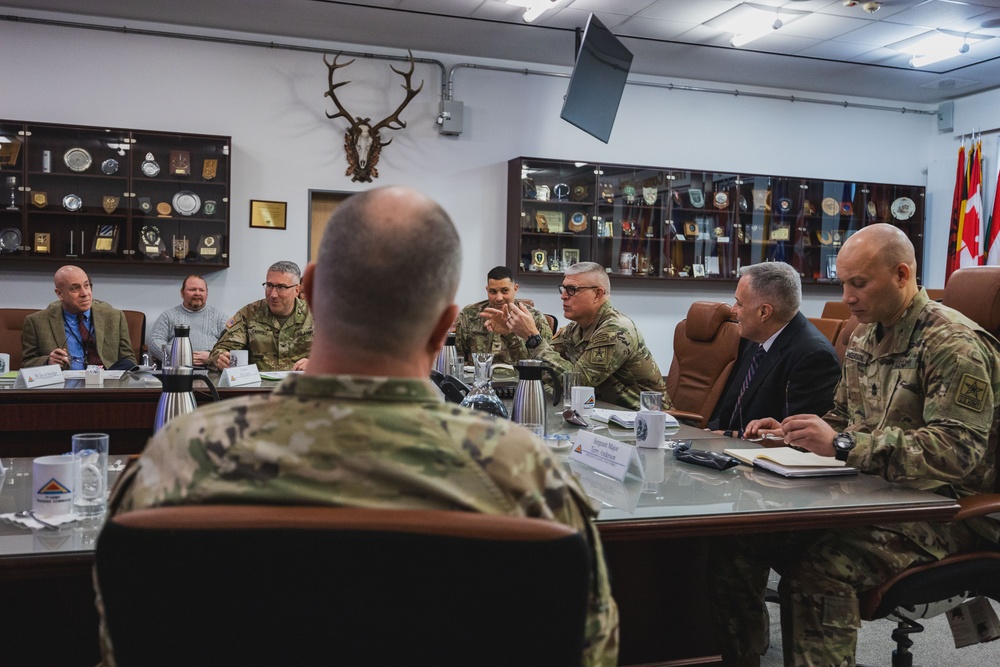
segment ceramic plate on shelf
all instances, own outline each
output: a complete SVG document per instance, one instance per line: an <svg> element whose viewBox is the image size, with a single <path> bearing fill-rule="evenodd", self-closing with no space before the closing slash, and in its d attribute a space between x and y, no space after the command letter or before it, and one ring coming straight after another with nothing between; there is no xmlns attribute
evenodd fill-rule
<svg viewBox="0 0 1000 667"><path fill-rule="evenodd" d="M822 200L821 206L824 213L828 215L839 215L841 209L840 202L830 196Z"/></svg>
<svg viewBox="0 0 1000 667"><path fill-rule="evenodd" d="M891 212L893 217L899 220L906 220L913 216L916 208L914 201L907 197L900 197L893 201L891 208Z"/></svg>
<svg viewBox="0 0 1000 667"><path fill-rule="evenodd" d="M104 161L101 166L101 170L104 174L109 175L116 174L119 168L119 164L117 160L111 158Z"/></svg>
<svg viewBox="0 0 1000 667"><path fill-rule="evenodd" d="M173 208L182 215L189 216L197 212L201 207L201 201L197 194L190 191L179 191L173 198Z"/></svg>
<svg viewBox="0 0 1000 667"><path fill-rule="evenodd" d="M66 210L71 211L79 211L82 207L82 200L77 194L68 194L63 199L63 205Z"/></svg>
<svg viewBox="0 0 1000 667"><path fill-rule="evenodd" d="M76 147L68 150L64 155L64 161L68 168L76 172L82 172L87 170L92 164L92 159L90 154L83 148Z"/></svg>
<svg viewBox="0 0 1000 667"><path fill-rule="evenodd" d="M22 236L18 228L7 228L0 231L0 252L7 253L12 253L19 250Z"/></svg>

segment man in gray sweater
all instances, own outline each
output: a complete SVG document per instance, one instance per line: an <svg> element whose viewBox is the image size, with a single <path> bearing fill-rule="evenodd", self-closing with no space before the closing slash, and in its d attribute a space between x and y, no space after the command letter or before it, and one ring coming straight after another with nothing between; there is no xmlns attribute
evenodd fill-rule
<svg viewBox="0 0 1000 667"><path fill-rule="evenodd" d="M163 312L157 319L152 328L150 336L150 353L162 361L163 348L172 342L175 326L180 324L189 325L194 364L198 366L206 366L211 350L225 328L227 317L221 310L207 304L208 291L206 281L200 275L189 275L184 281L181 288L182 304Z"/></svg>

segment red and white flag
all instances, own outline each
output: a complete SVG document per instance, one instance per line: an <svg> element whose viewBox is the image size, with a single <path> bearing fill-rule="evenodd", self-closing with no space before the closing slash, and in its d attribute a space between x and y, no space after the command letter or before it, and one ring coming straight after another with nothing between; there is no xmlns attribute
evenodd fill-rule
<svg viewBox="0 0 1000 667"><path fill-rule="evenodd" d="M1000 171L998 171L998 177L997 186L994 191L994 201L992 211L986 233L983 255L983 263L989 265L1000 265ZM996 164L1000 167L1000 141L998 141L998 159Z"/></svg>
<svg viewBox="0 0 1000 667"><path fill-rule="evenodd" d="M970 155L968 197L965 210L965 215L961 224L959 263L962 268L980 265L982 250L983 230L982 182L982 167L981 140L974 145Z"/></svg>

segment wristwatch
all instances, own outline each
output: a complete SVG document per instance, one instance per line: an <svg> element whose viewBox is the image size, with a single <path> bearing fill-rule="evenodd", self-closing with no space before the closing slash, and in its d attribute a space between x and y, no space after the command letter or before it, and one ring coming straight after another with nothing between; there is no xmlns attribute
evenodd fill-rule
<svg viewBox="0 0 1000 667"><path fill-rule="evenodd" d="M833 443L835 450L835 458L839 461L847 461L850 452L855 448L856 444L853 434L848 432L841 432L835 436Z"/></svg>
<svg viewBox="0 0 1000 667"><path fill-rule="evenodd" d="M539 346L542 340L540 334L535 334L528 337L525 342L525 346L529 349L534 349Z"/></svg>

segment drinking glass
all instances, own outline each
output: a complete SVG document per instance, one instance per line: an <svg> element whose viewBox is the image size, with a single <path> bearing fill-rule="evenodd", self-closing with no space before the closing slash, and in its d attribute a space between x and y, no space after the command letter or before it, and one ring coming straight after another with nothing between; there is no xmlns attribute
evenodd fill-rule
<svg viewBox="0 0 1000 667"><path fill-rule="evenodd" d="M661 411L663 402L663 393L654 391L644 391L640 393L640 406L641 410L652 411Z"/></svg>
<svg viewBox="0 0 1000 667"><path fill-rule="evenodd" d="M72 435L72 451L80 460L74 476L74 488L73 513L78 516L92 516L101 514L105 511L107 499L107 480L109 435L101 433L86 433Z"/></svg>

